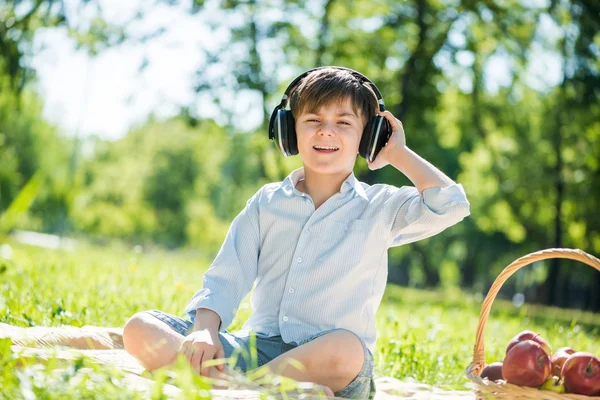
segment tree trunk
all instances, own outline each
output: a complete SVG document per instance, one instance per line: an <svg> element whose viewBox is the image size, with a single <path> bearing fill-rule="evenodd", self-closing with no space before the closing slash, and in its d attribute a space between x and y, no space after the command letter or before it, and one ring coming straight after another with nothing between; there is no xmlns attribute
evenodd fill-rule
<svg viewBox="0 0 600 400"><path fill-rule="evenodd" d="M479 247L479 243L475 241L476 242L470 242L467 248L467 253L465 259L464 259L462 268L460 268L460 286L464 289L473 287L475 282L475 277L477 269L476 264L477 255L481 250Z"/></svg>
<svg viewBox="0 0 600 400"><path fill-rule="evenodd" d="M555 193L554 241L553 248L562 248L562 224L563 224L561 212L564 198L564 183L562 175L563 164L562 151L562 131L561 133L563 108L560 103L556 110L556 120L554 132L553 148L556 160L553 172L554 176ZM546 305L559 306L559 293L564 295L564 303L569 304L569 299L568 288L564 287L564 281L561 286L562 280L559 279L559 270L561 263L559 258L554 258L550 260L550 269L547 282L546 291ZM563 79L560 90L561 95L559 99L564 99L566 95L565 85L568 80L566 72L563 72ZM563 71L567 71L567 58L565 40L563 39L562 47L563 67Z"/></svg>
<svg viewBox="0 0 600 400"><path fill-rule="evenodd" d="M425 245L414 244L413 248L419 253L421 260L425 277L425 286L433 288L438 286L440 281L439 272L439 267L435 263L431 262L432 256L428 253L430 253L432 248L431 244ZM442 247L446 247L445 243Z"/></svg>
<svg viewBox="0 0 600 400"><path fill-rule="evenodd" d="M590 304L589 311L596 312L600 312L600 272L595 271L595 281L593 285L589 288L590 296Z"/></svg>
<svg viewBox="0 0 600 400"><path fill-rule="evenodd" d="M399 265L390 268L387 281L391 283L397 284L403 286L408 286L410 282L409 268L410 264L410 256L405 256L401 258Z"/></svg>
<svg viewBox="0 0 600 400"><path fill-rule="evenodd" d="M315 66L319 66L323 65L323 58L327 44L328 35L329 29L329 17L331 8L333 4L334 0L327 0L324 7L323 15L321 19L321 23L319 39L319 44L317 50L316 57Z"/></svg>

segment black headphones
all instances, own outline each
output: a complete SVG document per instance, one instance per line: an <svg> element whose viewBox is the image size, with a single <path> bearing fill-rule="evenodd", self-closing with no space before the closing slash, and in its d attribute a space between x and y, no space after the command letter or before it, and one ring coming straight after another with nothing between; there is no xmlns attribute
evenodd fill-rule
<svg viewBox="0 0 600 400"><path fill-rule="evenodd" d="M285 109L291 92L302 79L312 72L324 68L333 68L348 71L363 83L368 83L372 88L377 97L380 111L385 111L384 101L381 94L376 85L363 75L356 71L344 67L334 66L324 66L308 70L292 81L285 91L280 104L275 108L270 118L268 134L271 141L275 141L276 146L285 157L298 154L297 141L294 118L291 110ZM391 125L385 117L377 115L368 121L363 131L359 147L359 152L360 156L372 162L387 142L392 133Z"/></svg>

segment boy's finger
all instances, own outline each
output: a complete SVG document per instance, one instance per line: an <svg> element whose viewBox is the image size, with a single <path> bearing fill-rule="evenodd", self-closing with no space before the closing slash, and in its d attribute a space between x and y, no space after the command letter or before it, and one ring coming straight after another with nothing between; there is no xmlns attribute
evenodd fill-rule
<svg viewBox="0 0 600 400"><path fill-rule="evenodd" d="M225 357L224 351L223 347L220 347L216 354L215 358L220 359L226 358ZM221 371L221 372L224 371L224 364L219 364L218 366L217 364L217 369Z"/></svg>
<svg viewBox="0 0 600 400"><path fill-rule="evenodd" d="M193 355L193 349L189 346L185 345L187 346L182 346L181 350L180 351L190 363L191 363Z"/></svg>
<svg viewBox="0 0 600 400"><path fill-rule="evenodd" d="M200 364L200 374L208 378L211 374L210 373L212 367L206 366L207 361L212 360L215 358L215 354L211 354L211 353L210 349L209 351L204 351L203 354Z"/></svg>
<svg viewBox="0 0 600 400"><path fill-rule="evenodd" d="M184 340L181 344L179 349L178 352L184 354L187 348L187 342L185 341Z"/></svg>
<svg viewBox="0 0 600 400"><path fill-rule="evenodd" d="M389 112L386 113L388 113L386 116L392 126L392 129L394 132L402 129L402 124L400 120L396 118Z"/></svg>
<svg viewBox="0 0 600 400"><path fill-rule="evenodd" d="M225 379L225 378L221 372L219 371L217 367L210 367L210 372L209 377L213 378L214 379L222 380ZM213 386L214 389L216 389L219 387L215 387Z"/></svg>
<svg viewBox="0 0 600 400"><path fill-rule="evenodd" d="M371 162L367 160L368 165L370 170L376 170L380 168L378 164L379 164L376 158L373 162Z"/></svg>
<svg viewBox="0 0 600 400"><path fill-rule="evenodd" d="M190 363L195 371L199 374L201 373L201 367L202 357L204 352L201 349L197 349L193 352L193 356Z"/></svg>
<svg viewBox="0 0 600 400"><path fill-rule="evenodd" d="M392 126L392 130L395 131L399 129L402 129L402 123L399 119L395 118L393 114L390 111L386 110L382 112L381 111L380 115L385 117L390 123Z"/></svg>

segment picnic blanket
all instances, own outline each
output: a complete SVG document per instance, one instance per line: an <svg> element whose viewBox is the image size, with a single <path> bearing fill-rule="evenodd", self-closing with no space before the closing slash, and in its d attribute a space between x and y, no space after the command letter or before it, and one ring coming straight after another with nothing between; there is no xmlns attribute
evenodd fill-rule
<svg viewBox="0 0 600 400"><path fill-rule="evenodd" d="M36 360L43 363L53 357L59 360L75 360L84 356L96 363L111 365L123 371L129 388L150 394L154 384L153 380L143 376L144 369L136 360L123 349L122 328L112 328L91 326L77 327L68 326L60 327L42 327L22 328L0 323L0 338L10 338L12 343L11 350L24 358ZM405 399L475 399L474 393L465 391L447 391L428 385L411 382L405 382L389 377L375 379L377 389L376 400ZM260 392L255 388L241 388L233 390L211 390L214 399L260 399ZM163 393L170 398L176 398L180 393L180 389L171 384L163 384ZM312 398L303 394L303 399ZM81 373L85 373L86 369L82 368Z"/></svg>

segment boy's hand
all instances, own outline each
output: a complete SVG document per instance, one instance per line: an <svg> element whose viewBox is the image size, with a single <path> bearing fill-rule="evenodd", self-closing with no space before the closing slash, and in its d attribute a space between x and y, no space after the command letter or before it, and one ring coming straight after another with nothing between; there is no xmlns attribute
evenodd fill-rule
<svg viewBox="0 0 600 400"><path fill-rule="evenodd" d="M185 337L180 348L179 353L184 355L189 360L190 364L199 375L210 377L214 375L213 370L215 367L220 371L224 370L224 364L210 367L202 366L206 361L223 358L225 357L222 344L218 336L218 332L207 329L195 331Z"/></svg>
<svg viewBox="0 0 600 400"><path fill-rule="evenodd" d="M391 153L398 151L403 151L406 146L406 140L405 135L401 121L394 117L388 110L381 112L378 115L385 117L389 122L392 128L392 133L387 143L378 154L373 162L367 162L370 170L377 170L389 164L392 158Z"/></svg>

